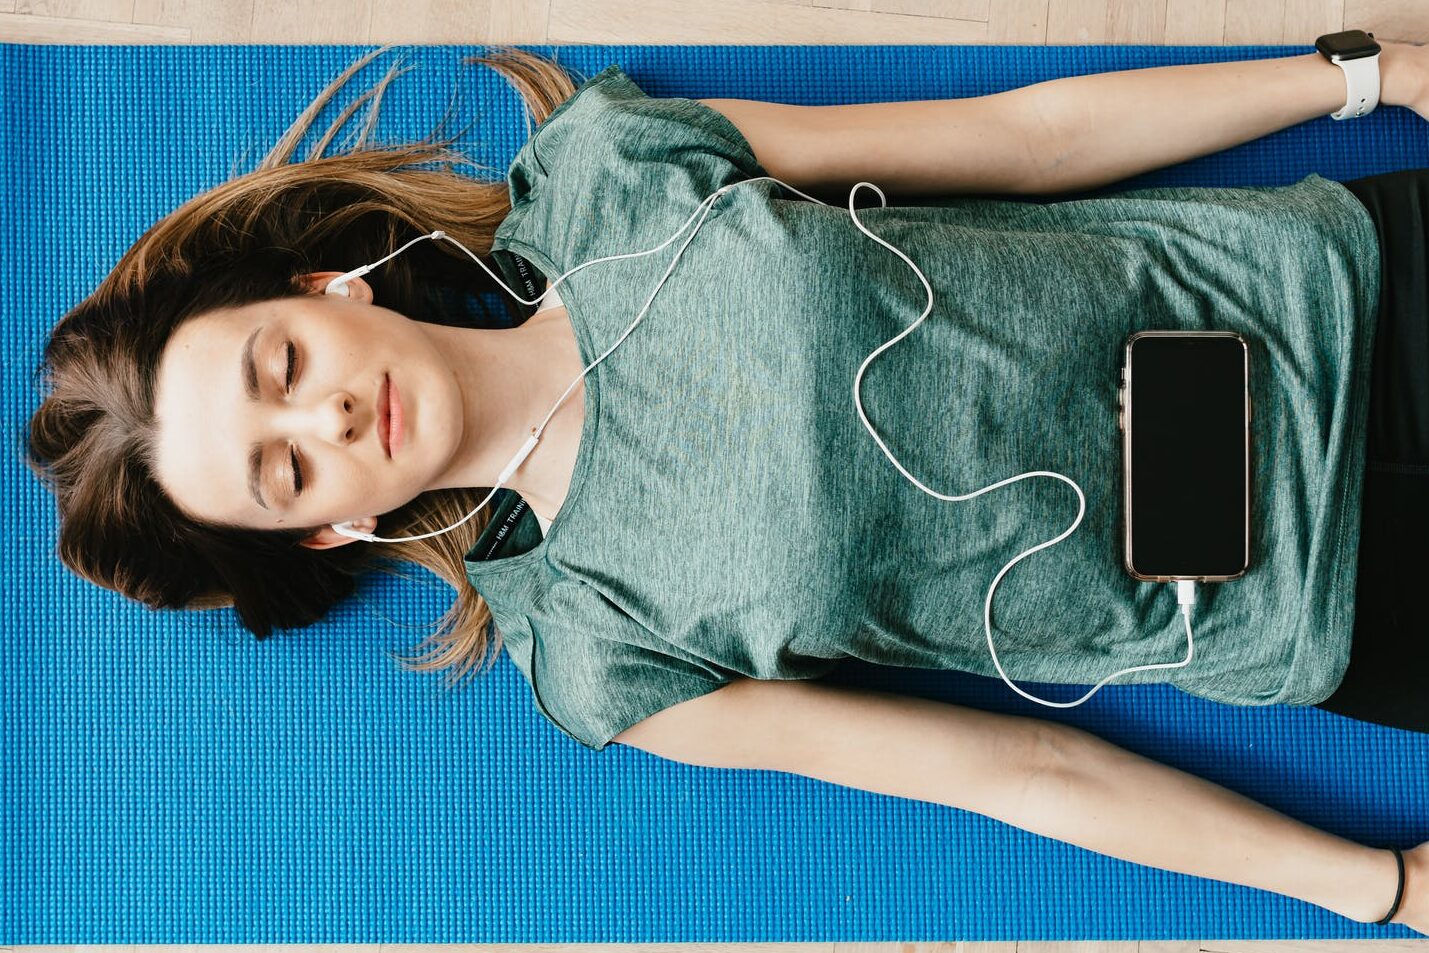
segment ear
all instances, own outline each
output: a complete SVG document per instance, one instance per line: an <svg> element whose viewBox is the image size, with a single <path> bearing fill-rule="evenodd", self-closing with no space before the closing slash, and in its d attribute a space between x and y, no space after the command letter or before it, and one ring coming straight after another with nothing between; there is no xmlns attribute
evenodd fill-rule
<svg viewBox="0 0 1429 953"><path fill-rule="evenodd" d="M325 525L308 537L300 541L300 545L315 550L322 550L361 541L338 533L329 525ZM355 528L366 533L374 533L377 522L376 517L365 517L361 519L352 521Z"/></svg>
<svg viewBox="0 0 1429 953"><path fill-rule="evenodd" d="M309 293L322 295L328 283L346 272L337 271L323 271L310 273L303 275L302 280ZM371 303L373 299L373 292L370 285L360 277L355 277L344 283L350 294L345 299L340 295L335 296L342 300L357 301L365 303Z"/></svg>

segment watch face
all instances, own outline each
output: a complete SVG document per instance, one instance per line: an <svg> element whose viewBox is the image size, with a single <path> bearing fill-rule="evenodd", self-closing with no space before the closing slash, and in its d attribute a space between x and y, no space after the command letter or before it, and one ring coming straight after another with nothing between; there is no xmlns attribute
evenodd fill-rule
<svg viewBox="0 0 1429 953"><path fill-rule="evenodd" d="M1381 48L1371 35L1359 29L1319 37L1316 42L1316 46L1326 57L1337 56L1341 59L1352 59L1370 56L1380 52Z"/></svg>

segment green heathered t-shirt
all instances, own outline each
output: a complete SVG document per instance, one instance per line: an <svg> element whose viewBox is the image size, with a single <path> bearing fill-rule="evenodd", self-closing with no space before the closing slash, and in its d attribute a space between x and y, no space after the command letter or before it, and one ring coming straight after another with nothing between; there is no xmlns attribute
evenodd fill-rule
<svg viewBox="0 0 1429 953"><path fill-rule="evenodd" d="M1020 552L1064 532L1078 511L1073 488L1051 477L1027 478L963 502L937 501L904 479L865 431L852 401L855 372L868 354L916 320L927 302L923 285L901 259L856 229L845 206L820 206L765 180L721 196L639 325L585 379L585 421L569 493L546 536L515 492L501 489L495 515L466 564L541 712L572 739L597 750L644 717L738 678L803 679L827 675L842 659L997 676L985 644L982 604L995 573ZM859 191L860 220L917 262L935 291L934 310L916 331L872 361L861 383L865 413L905 468L940 493L965 494L1028 470L1053 470L1076 480L1087 497L1085 520L1066 540L1023 559L998 584L991 615L1000 659L1014 681L1090 684L1123 667L1183 659L1186 635L1171 585L1137 582L1123 569L1120 537L1121 445L1116 420L1120 360L1127 335L1142 329L1230 329L1249 338L1252 367L1252 567L1239 581L1199 586L1192 665L1124 676L1112 684L1167 681L1204 698L1236 704L1313 704L1334 691L1349 660L1379 249L1371 218L1342 185L1312 175L1288 187L1148 189L1083 200L1045 203L951 198L944 205L879 207L872 191ZM493 244L508 284L539 286L589 259L647 250L665 242L709 194L725 184L768 174L732 122L693 99L648 97L617 65L586 81L524 144L508 172L512 207ZM590 265L559 285L586 365L603 353L637 316L689 232L652 255Z"/></svg>

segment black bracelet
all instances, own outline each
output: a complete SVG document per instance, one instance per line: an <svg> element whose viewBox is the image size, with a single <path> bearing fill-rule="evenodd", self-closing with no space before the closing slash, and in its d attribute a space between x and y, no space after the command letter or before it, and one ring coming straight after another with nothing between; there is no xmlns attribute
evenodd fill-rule
<svg viewBox="0 0 1429 953"><path fill-rule="evenodd" d="M1398 872L1399 876L1397 894L1390 910L1381 920L1376 921L1376 925L1388 925L1399 910L1403 895L1405 884L1405 869L1402 854L1398 848L1387 848L1395 854L1398 865Z"/></svg>

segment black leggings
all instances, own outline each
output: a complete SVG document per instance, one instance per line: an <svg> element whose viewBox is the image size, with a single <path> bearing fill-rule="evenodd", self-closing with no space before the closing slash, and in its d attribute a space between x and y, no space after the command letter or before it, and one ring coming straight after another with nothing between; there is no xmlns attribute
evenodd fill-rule
<svg viewBox="0 0 1429 953"><path fill-rule="evenodd" d="M1381 293L1372 363L1355 619L1349 665L1340 687L1318 707L1360 720L1429 733L1429 539L1429 294L1429 249L1426 245L1426 225L1429 221L1429 170L1413 170L1369 177L1344 183L1368 209L1379 234L1382 260Z"/></svg>

